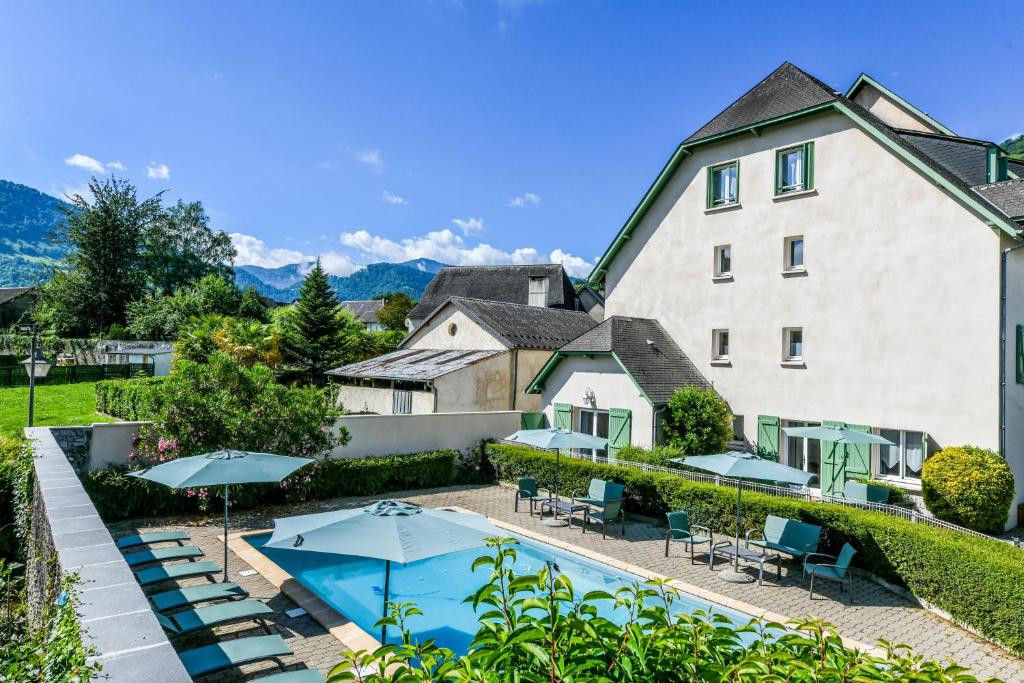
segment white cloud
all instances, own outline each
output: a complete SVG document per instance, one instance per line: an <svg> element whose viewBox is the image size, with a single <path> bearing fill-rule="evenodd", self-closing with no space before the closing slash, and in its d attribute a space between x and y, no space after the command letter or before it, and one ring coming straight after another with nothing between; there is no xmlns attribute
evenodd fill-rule
<svg viewBox="0 0 1024 683"><path fill-rule="evenodd" d="M382 200L388 204L397 205L403 205L408 204L408 200L403 197L395 194L388 191L384 191L382 195Z"/></svg>
<svg viewBox="0 0 1024 683"><path fill-rule="evenodd" d="M560 249L554 249L550 255L550 263L560 263L568 274L575 277L586 277L593 269L593 265L582 258L563 251Z"/></svg>
<svg viewBox="0 0 1024 683"><path fill-rule="evenodd" d="M516 196L508 200L507 206L518 208L523 208L529 206L536 206L540 204L541 198L536 194L531 192L527 192L521 196Z"/></svg>
<svg viewBox="0 0 1024 683"><path fill-rule="evenodd" d="M421 258L427 258L454 265L487 265L510 264L522 265L547 262L535 248L526 247L505 251L485 243L469 246L462 237L447 228L418 236L396 241L373 235L364 230L341 233L341 243L357 250L372 260L399 262Z"/></svg>
<svg viewBox="0 0 1024 683"><path fill-rule="evenodd" d="M346 255L336 251L329 251L320 254L321 263L323 268L332 275L343 276L349 275L363 268L363 266L355 263Z"/></svg>
<svg viewBox="0 0 1024 683"><path fill-rule="evenodd" d="M170 177L170 168L165 164L153 162L150 162L147 168L146 174L149 179L168 180Z"/></svg>
<svg viewBox="0 0 1024 683"><path fill-rule="evenodd" d="M381 153L379 149L368 149L358 152L355 156L357 161L370 167L373 172L378 174L383 171L384 165Z"/></svg>
<svg viewBox="0 0 1024 683"><path fill-rule="evenodd" d="M484 229L484 223L482 218L469 217L465 219L455 218L452 219L452 223L462 231L464 235L476 234L482 232Z"/></svg>
<svg viewBox="0 0 1024 683"><path fill-rule="evenodd" d="M254 265L270 268L274 268L294 263L305 263L313 258L295 250L276 248L270 248L261 240L253 236L235 232L229 235L237 252L236 262L240 265Z"/></svg>
<svg viewBox="0 0 1024 683"><path fill-rule="evenodd" d="M97 174L105 174L105 169L103 164L94 158L81 154L75 154L65 159L65 164L67 165L81 168Z"/></svg>
<svg viewBox="0 0 1024 683"><path fill-rule="evenodd" d="M105 164L106 168L122 171L125 171L126 169L125 165L119 161L112 161Z"/></svg>

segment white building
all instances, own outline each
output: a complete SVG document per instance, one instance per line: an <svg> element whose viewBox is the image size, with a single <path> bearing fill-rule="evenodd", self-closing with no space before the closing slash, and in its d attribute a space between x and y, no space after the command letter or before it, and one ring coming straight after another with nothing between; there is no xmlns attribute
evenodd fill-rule
<svg viewBox="0 0 1024 683"><path fill-rule="evenodd" d="M865 75L842 95L787 62L680 145L595 267L589 284L605 293L605 315L656 319L686 357L729 403L742 436L761 450L818 475L823 491L841 491L845 478L864 475L891 479L911 489L918 487L923 459L943 445L974 444L1003 452L1016 475L1017 503L1024 499L1024 254L1020 233L1024 199L1024 164L1009 160L998 144L961 137ZM833 461L829 445L784 437L781 426L841 423L881 433L899 446L838 452ZM609 413L638 394L629 373L607 364L598 399L610 394ZM554 371L537 383L548 412L576 374ZM565 391L577 413L587 407L577 386ZM649 443L647 430L632 430L633 443ZM1005 318L1001 313L1001 293L1005 291ZM1017 522L1016 504L1008 522Z"/></svg>

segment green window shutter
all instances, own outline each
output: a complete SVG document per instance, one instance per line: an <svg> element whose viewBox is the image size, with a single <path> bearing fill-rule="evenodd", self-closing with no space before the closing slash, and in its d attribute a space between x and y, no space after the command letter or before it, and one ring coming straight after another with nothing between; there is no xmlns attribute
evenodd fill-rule
<svg viewBox="0 0 1024 683"><path fill-rule="evenodd" d="M631 413L630 409L612 408L609 411L609 445L608 450L609 458L615 458L620 449L631 444Z"/></svg>
<svg viewBox="0 0 1024 683"><path fill-rule="evenodd" d="M758 420L757 443L758 453L763 456L767 456L777 458L779 454L779 417L759 415Z"/></svg>
<svg viewBox="0 0 1024 683"><path fill-rule="evenodd" d="M521 429L544 429L546 423L545 414L541 412L523 412L521 415Z"/></svg>
<svg viewBox="0 0 1024 683"><path fill-rule="evenodd" d="M1016 382L1024 384L1024 325L1016 325Z"/></svg>
<svg viewBox="0 0 1024 683"><path fill-rule="evenodd" d="M571 404L554 403L554 427L562 429L572 429L572 422L573 408Z"/></svg>
<svg viewBox="0 0 1024 683"><path fill-rule="evenodd" d="M735 198L735 203L739 204L740 200L740 162L738 159L735 163L736 173Z"/></svg>
<svg viewBox="0 0 1024 683"><path fill-rule="evenodd" d="M814 142L809 142L804 145L804 190L810 190L814 188Z"/></svg>
<svg viewBox="0 0 1024 683"><path fill-rule="evenodd" d="M846 444L846 475L848 478L855 477L871 477L871 450L869 444ZM846 427L851 430L870 433L872 429L868 426L862 425L847 424Z"/></svg>
<svg viewBox="0 0 1024 683"><path fill-rule="evenodd" d="M781 162L782 164L781 155L781 150L776 152L774 182L774 194L777 196L781 194Z"/></svg>
<svg viewBox="0 0 1024 683"><path fill-rule="evenodd" d="M846 471L846 456L844 446L835 442L824 440L820 442L821 456L820 486L823 494L835 496L841 495L845 487ZM827 420L822 422L822 426L829 427L841 427L845 424L841 422Z"/></svg>
<svg viewBox="0 0 1024 683"><path fill-rule="evenodd" d="M714 205L714 199L713 195L714 191L713 186L713 167L709 166L707 169L707 179L706 202L706 208L712 208Z"/></svg>

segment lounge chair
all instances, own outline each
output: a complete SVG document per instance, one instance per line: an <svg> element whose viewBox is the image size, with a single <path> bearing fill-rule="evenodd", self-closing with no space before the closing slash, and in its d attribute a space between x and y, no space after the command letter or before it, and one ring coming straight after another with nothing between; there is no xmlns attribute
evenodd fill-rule
<svg viewBox="0 0 1024 683"><path fill-rule="evenodd" d="M536 480L531 477L522 477L517 479L517 488L514 499L514 511L518 513L518 505L520 501L529 501L530 505L530 514L532 515L534 511L534 504L551 498L551 495L543 496L539 495Z"/></svg>
<svg viewBox="0 0 1024 683"><path fill-rule="evenodd" d="M583 528L582 533L586 533L588 524L593 523L599 523L602 527L602 538L606 538L607 525L616 521L621 521L622 529L622 535L625 536L625 517L622 499L607 501L602 507L587 507L580 511L583 516Z"/></svg>
<svg viewBox="0 0 1024 683"><path fill-rule="evenodd" d="M803 574L811 576L809 597L813 599L814 578L818 577L840 582L842 588L848 592L849 601L852 605L852 588L853 574L849 567L857 550L847 542L842 548L838 557L821 553L809 553L805 559L803 567ZM834 560L832 564L823 564L816 562L810 562L811 558L818 558Z"/></svg>
<svg viewBox="0 0 1024 683"><path fill-rule="evenodd" d="M816 552L821 531L820 526L780 517L769 515L766 519L763 529L756 529L747 532L745 536L745 545L748 549L751 545L758 547L788 554L797 559L801 559L811 553Z"/></svg>
<svg viewBox="0 0 1024 683"><path fill-rule="evenodd" d="M255 600L241 600L185 610L168 615L156 613L158 621L171 637L179 637L204 629L235 622L252 620L258 622L270 635L274 633L266 619L268 615L273 614L273 610L262 602Z"/></svg>
<svg viewBox="0 0 1024 683"><path fill-rule="evenodd" d="M325 679L316 669L300 669L271 675L271 676L252 679L249 683L324 683Z"/></svg>
<svg viewBox="0 0 1024 683"><path fill-rule="evenodd" d="M202 550L195 546L173 546L175 547L154 548L126 553L124 558L129 567L136 567L145 564L170 560L195 558L204 555Z"/></svg>
<svg viewBox="0 0 1024 683"><path fill-rule="evenodd" d="M293 650L288 646L280 635L269 635L238 638L182 651L178 655L189 676L195 679L217 672L249 663L265 660L272 660L280 666L284 666L279 657L293 654Z"/></svg>
<svg viewBox="0 0 1024 683"><path fill-rule="evenodd" d="M233 582L224 582L222 583L204 584L183 588L174 589L150 595L149 598L155 610L159 612L164 612L186 606L218 600L230 600L248 597L248 592Z"/></svg>
<svg viewBox="0 0 1024 683"><path fill-rule="evenodd" d="M848 500L873 503L889 503L890 491L886 487L872 485L852 480L846 482L844 489L843 497Z"/></svg>
<svg viewBox="0 0 1024 683"><path fill-rule="evenodd" d="M603 507L610 502L617 501L621 501L624 495L624 485L597 479L591 479L586 496L578 496L579 491L572 492L572 504L580 503L598 507Z"/></svg>
<svg viewBox="0 0 1024 683"><path fill-rule="evenodd" d="M695 564L694 551L694 546L708 544L709 550L713 544L713 533L708 527L690 524L687 514L684 510L666 513L669 528L666 536L665 557L669 557L669 548L672 541L682 543L689 547L691 564ZM695 534L694 531L700 532Z"/></svg>
<svg viewBox="0 0 1024 683"><path fill-rule="evenodd" d="M159 543L168 542L177 542L179 546L183 545L183 541L191 540L187 533L178 531L169 531L167 532L157 532L123 536L116 539L116 546L122 550Z"/></svg>
<svg viewBox="0 0 1024 683"><path fill-rule="evenodd" d="M211 561L196 561L164 565L137 570L134 573L141 586L146 586L166 581L205 575L213 582L211 576L222 572L219 566Z"/></svg>

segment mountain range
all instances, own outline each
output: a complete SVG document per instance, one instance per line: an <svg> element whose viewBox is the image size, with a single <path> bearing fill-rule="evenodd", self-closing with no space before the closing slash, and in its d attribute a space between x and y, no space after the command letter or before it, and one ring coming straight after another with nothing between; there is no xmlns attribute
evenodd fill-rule
<svg viewBox="0 0 1024 683"><path fill-rule="evenodd" d="M57 265L65 252L64 247L53 242L50 235L62 219L61 206L69 206L65 202L27 186L0 179L0 287L32 285L44 280L50 268ZM342 300L367 299L389 293L402 292L417 300L433 276L444 264L428 259L418 259L401 263L373 263L347 276L330 276L331 285ZM265 297L287 303L298 297L301 282L312 263L297 263L274 268L246 265L236 266L236 280L240 287L253 286Z"/></svg>

